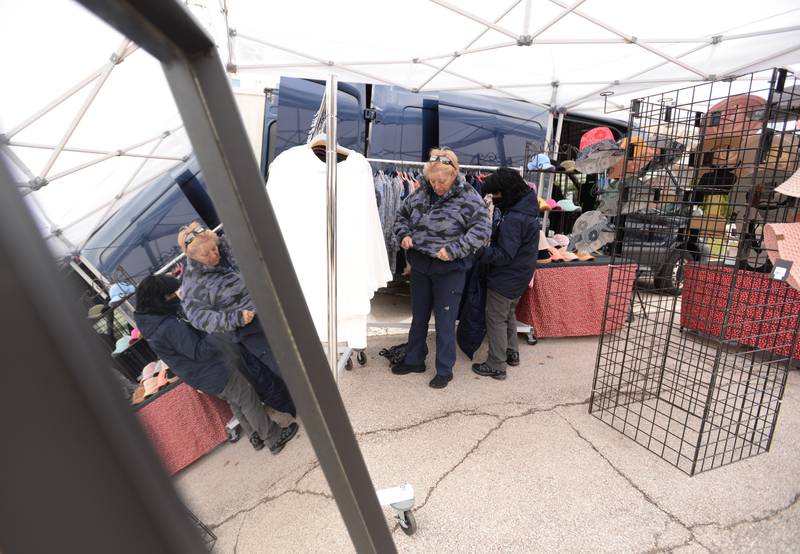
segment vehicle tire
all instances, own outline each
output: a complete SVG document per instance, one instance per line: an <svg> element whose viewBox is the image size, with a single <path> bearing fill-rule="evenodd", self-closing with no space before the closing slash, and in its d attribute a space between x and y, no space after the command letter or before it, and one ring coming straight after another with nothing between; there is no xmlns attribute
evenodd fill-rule
<svg viewBox="0 0 800 554"><path fill-rule="evenodd" d="M683 284L684 264L693 262L694 258L690 252L683 250L674 250L669 254L664 263L660 268L657 273L654 280L655 292L660 292L665 294L680 295Z"/></svg>
<svg viewBox="0 0 800 554"><path fill-rule="evenodd" d="M409 510L403 512L403 515L407 523L407 526L399 525L404 533L409 536L413 535L417 529L417 524L413 513Z"/></svg>

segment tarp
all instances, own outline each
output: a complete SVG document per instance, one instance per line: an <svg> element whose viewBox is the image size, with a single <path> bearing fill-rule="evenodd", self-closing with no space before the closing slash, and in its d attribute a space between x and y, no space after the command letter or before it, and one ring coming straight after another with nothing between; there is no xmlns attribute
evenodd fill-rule
<svg viewBox="0 0 800 554"><path fill-rule="evenodd" d="M764 0L760 2L676 0L665 4L628 0L516 0L507 2L418 0L364 2L359 0L270 2L254 0L187 1L187 5L218 43L222 60L230 66L233 87L258 91L281 76L324 78L333 72L343 81L394 84L416 91L453 91L511 97L559 109L598 114L627 108L632 98L720 77L736 76L751 70L777 66L800 69L800 7L796 0ZM0 6L0 63L4 78L0 93L0 149L13 160L22 189L53 249L62 253L76 250L97 225L127 201L131 194L190 154L191 149L158 63L81 7L67 0L43 0L35 2L3 2ZM44 116L19 131L21 125L83 81L84 86ZM107 64L114 52L121 63ZM84 117L76 117L88 103ZM57 153L63 141L67 150Z"/></svg>

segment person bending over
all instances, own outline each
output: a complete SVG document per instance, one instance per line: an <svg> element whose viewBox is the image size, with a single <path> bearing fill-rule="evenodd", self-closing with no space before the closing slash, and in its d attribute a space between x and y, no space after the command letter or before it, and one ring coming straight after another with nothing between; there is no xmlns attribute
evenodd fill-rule
<svg viewBox="0 0 800 554"><path fill-rule="evenodd" d="M190 386L204 393L216 396L228 402L254 447L258 450L266 444L273 454L278 454L297 432L299 426L294 422L282 428L272 420L266 412L253 386L235 369L230 369L235 363L236 353L226 352L226 348L236 348L220 337L209 335L192 327L183 317L180 299L176 295L181 283L175 277L163 275L146 277L137 288L135 320L149 346L170 368L177 375Z"/></svg>
<svg viewBox="0 0 800 554"><path fill-rule="evenodd" d="M489 347L487 361L473 364L472 369L476 374L501 380L506 378L506 365L519 366L517 327L515 313L516 305L531 279L536 265L540 225L537 195L527 184L518 172L509 168L501 168L487 178L484 185L484 192L492 195L493 203L499 209L494 218L491 244L478 254L479 262L487 266L486 327Z"/></svg>

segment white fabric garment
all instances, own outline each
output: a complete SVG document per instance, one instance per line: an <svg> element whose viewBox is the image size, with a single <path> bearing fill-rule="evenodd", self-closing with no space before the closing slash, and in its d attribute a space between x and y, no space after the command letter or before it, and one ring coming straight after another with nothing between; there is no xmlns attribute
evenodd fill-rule
<svg viewBox="0 0 800 554"><path fill-rule="evenodd" d="M366 348L366 334L367 316L370 312L370 301L377 289L384 286L392 279L375 199L372 170L363 155L353 151L337 167L337 301L338 340L353 348ZM301 145L282 152L270 166L267 190L317 331L322 341L327 341L327 278L328 256L327 249L326 166L307 145Z"/></svg>

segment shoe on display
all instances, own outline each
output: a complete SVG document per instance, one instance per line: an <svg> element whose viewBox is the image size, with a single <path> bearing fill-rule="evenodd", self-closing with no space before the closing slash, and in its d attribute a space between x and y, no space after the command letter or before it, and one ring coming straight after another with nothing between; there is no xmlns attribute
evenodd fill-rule
<svg viewBox="0 0 800 554"><path fill-rule="evenodd" d="M506 351L507 357L506 363L510 366L520 366L520 359L519 352L509 349Z"/></svg>
<svg viewBox="0 0 800 554"><path fill-rule="evenodd" d="M452 375L446 376L441 375L437 374L429 383L429 387L437 389L441 389L445 388L452 379Z"/></svg>
<svg viewBox="0 0 800 554"><path fill-rule="evenodd" d="M411 373L423 373L427 370L425 364L412 365L408 364L404 361L403 361L393 366L391 370L393 374L398 375L405 375Z"/></svg>
<svg viewBox="0 0 800 554"><path fill-rule="evenodd" d="M472 368L473 372L481 376L490 377L497 380L506 380L507 375L505 370L500 370L492 368L485 363L479 363L472 364Z"/></svg>
<svg viewBox="0 0 800 554"><path fill-rule="evenodd" d="M254 432L250 435L249 440L251 444L256 451L263 449L265 445L264 441L260 437L257 432Z"/></svg>
<svg viewBox="0 0 800 554"><path fill-rule="evenodd" d="M270 446L270 452L275 455L281 452L284 447L296 434L299 428L298 424L296 422L292 422L287 426L281 429L279 438L274 445Z"/></svg>

